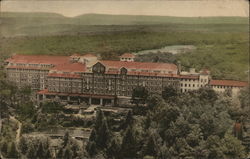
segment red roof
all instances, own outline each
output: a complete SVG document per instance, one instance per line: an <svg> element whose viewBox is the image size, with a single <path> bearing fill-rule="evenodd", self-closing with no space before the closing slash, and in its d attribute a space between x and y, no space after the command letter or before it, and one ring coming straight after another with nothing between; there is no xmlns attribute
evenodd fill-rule
<svg viewBox="0 0 250 159"><path fill-rule="evenodd" d="M248 86L248 82L239 81L227 80L211 80L209 84L211 85L220 86L233 86L240 87L244 87Z"/></svg>
<svg viewBox="0 0 250 159"><path fill-rule="evenodd" d="M135 55L134 55L130 53L125 53L120 56L122 58L135 58Z"/></svg>
<svg viewBox="0 0 250 159"><path fill-rule="evenodd" d="M61 64L68 63L70 58L69 56L60 56L44 55L15 55L10 58L6 60L7 62L16 63L22 63L39 64L51 64L56 65Z"/></svg>
<svg viewBox="0 0 250 159"><path fill-rule="evenodd" d="M123 67L127 68L128 69L134 69L151 70L161 70L166 69L174 71L177 71L177 66L175 64L163 63L157 63L141 62L134 62L118 61L100 61L102 64L111 68L120 69Z"/></svg>
<svg viewBox="0 0 250 159"><path fill-rule="evenodd" d="M51 69L52 70L60 71L71 72L85 72L86 68L85 64L79 63L67 63L65 64L61 64L56 66Z"/></svg>
<svg viewBox="0 0 250 159"><path fill-rule="evenodd" d="M50 70L50 68L37 67L29 66L6 66L7 70L9 68L22 69L36 70Z"/></svg>

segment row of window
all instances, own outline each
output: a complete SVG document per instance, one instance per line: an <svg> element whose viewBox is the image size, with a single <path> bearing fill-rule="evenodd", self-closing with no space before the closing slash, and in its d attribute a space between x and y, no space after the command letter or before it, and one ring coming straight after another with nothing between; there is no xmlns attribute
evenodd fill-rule
<svg viewBox="0 0 250 159"><path fill-rule="evenodd" d="M201 82L205 82L206 84L207 80L208 79L200 79Z"/></svg>
<svg viewBox="0 0 250 159"><path fill-rule="evenodd" d="M195 84L182 84L181 82L180 86L183 87L195 87ZM199 84L197 84L197 87L199 87Z"/></svg>
<svg viewBox="0 0 250 159"><path fill-rule="evenodd" d="M197 80L195 79L182 79L182 81L190 81L191 83L191 81L195 82Z"/></svg>
<svg viewBox="0 0 250 159"><path fill-rule="evenodd" d="M225 88L223 89L229 88L233 88L233 86L212 86L215 88Z"/></svg>
<svg viewBox="0 0 250 159"><path fill-rule="evenodd" d="M10 69L14 71L15 70L17 72L27 72L40 73L48 73L48 70L42 70L34 69L30 69L16 68L12 68L14 69Z"/></svg>

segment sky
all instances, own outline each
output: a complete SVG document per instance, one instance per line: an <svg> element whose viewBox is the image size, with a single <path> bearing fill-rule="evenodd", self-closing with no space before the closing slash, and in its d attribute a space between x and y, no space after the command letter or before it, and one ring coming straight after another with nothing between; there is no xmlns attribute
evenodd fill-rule
<svg viewBox="0 0 250 159"><path fill-rule="evenodd" d="M83 14L93 13L104 14L129 15L154 15L169 16L192 17L215 16L241 16L245 17L249 16L249 2L245 0L69 0L28 0L1 0L1 11L18 12L52 12L61 14L65 16L72 17Z"/></svg>

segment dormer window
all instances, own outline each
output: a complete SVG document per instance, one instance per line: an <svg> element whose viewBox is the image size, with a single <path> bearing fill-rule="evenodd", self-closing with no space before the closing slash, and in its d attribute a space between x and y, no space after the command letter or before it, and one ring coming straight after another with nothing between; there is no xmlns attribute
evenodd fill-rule
<svg viewBox="0 0 250 159"><path fill-rule="evenodd" d="M120 61L125 61L129 62L134 61L135 57L136 56L130 53L124 53L124 54L120 56Z"/></svg>
<svg viewBox="0 0 250 159"><path fill-rule="evenodd" d="M127 73L127 69L123 67L120 69L120 72L122 75L126 75Z"/></svg>
<svg viewBox="0 0 250 159"><path fill-rule="evenodd" d="M99 62L95 64L92 69L93 73L105 73L106 68L105 67L104 65Z"/></svg>

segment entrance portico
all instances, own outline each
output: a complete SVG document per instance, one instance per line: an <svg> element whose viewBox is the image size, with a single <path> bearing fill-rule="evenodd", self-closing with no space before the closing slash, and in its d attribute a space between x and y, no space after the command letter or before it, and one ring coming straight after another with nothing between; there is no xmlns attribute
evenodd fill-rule
<svg viewBox="0 0 250 159"><path fill-rule="evenodd" d="M115 96L111 95L102 95L84 94L72 94L62 93L52 92L48 92L48 90L42 90L37 93L37 98L38 102L40 102L46 100L54 100L58 99L62 102L72 103L77 104L84 102L90 105L110 106L112 106L114 105Z"/></svg>

